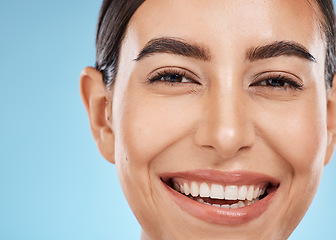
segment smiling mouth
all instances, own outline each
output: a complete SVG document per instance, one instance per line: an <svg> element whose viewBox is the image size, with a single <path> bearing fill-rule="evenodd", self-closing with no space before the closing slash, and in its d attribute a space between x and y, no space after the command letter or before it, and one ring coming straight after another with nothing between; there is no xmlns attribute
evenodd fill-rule
<svg viewBox="0 0 336 240"><path fill-rule="evenodd" d="M233 171L227 172L211 169L197 169L182 172L168 173L161 174L160 178L169 199L173 200L181 210L203 221L211 223L229 225L242 224L257 218L263 214L269 207L279 194L280 181L270 176L261 173L246 171Z"/></svg>
<svg viewBox="0 0 336 240"><path fill-rule="evenodd" d="M191 199L203 204L225 209L236 209L245 207L255 203L265 198L271 193L277 189L278 187L269 182L265 182L257 184L251 185L224 185L215 183L211 183L194 181L190 181L180 178L170 178L163 182L176 191Z"/></svg>

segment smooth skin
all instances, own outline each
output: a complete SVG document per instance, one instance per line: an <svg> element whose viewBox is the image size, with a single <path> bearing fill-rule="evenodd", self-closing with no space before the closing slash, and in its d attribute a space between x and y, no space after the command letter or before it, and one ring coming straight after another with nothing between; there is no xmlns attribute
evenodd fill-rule
<svg viewBox="0 0 336 240"><path fill-rule="evenodd" d="M319 22L320 13L315 3L304 0L285 0L255 1L217 0L208 1L202 0L149 0L142 4L130 21L121 50L117 76L111 88L107 88L103 85L101 73L90 67L83 70L81 77L81 91L84 104L88 112L94 138L102 155L110 162L115 163L122 188L131 208L143 229L142 239L286 239L304 216L317 190L323 168L330 160L334 151L336 127L336 113L334 88L327 90L324 77L325 48L324 39ZM194 169L214 169L226 172L241 170L267 174L279 180L280 184L276 198L261 216L246 223L237 225L218 225L202 221L184 211L166 194L159 176L164 173L185 171ZM157 53L135 61L143 47L151 40L160 37L171 37L202 46L209 54L209 61L169 53ZM316 63L296 56L282 56L252 61L246 59L246 52L250 49L276 41L293 41L302 45L315 57ZM150 83L149 79L159 71L172 71L186 74L181 83L158 81ZM301 85L302 89L296 89L287 83L282 86L267 83L268 75L273 77L284 76Z"/></svg>

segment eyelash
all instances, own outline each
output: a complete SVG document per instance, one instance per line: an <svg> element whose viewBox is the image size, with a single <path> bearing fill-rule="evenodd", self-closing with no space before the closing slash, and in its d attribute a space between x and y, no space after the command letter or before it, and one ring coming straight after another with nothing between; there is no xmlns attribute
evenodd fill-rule
<svg viewBox="0 0 336 240"><path fill-rule="evenodd" d="M171 86L182 85L190 83L201 85L198 81L193 80L186 71L182 70L172 69L165 69L155 73L155 74L149 77L148 80L150 84L158 83L160 82ZM295 90L303 90L303 85L298 83L298 82L280 74L276 75L271 75L266 77L261 80L255 82L250 85L252 87L258 86L270 88L275 89L287 90L289 88ZM181 79L185 78L189 82L173 81L168 81L163 79L168 77L172 77ZM273 85L269 82L273 79ZM274 82L279 83L276 87Z"/></svg>
<svg viewBox="0 0 336 240"><path fill-rule="evenodd" d="M271 75L261 80L251 84L250 86L255 87L253 86L258 86L271 88L287 90L289 88L295 90L302 90L303 88L303 84L298 83L298 82L280 74L276 74L278 75ZM276 82L277 82L278 86L273 85L273 86L268 82L272 80Z"/></svg>
<svg viewBox="0 0 336 240"><path fill-rule="evenodd" d="M151 83L152 84L161 82L165 84L172 85L186 84L190 83L195 84L201 84L197 81L193 80L193 79L185 70L179 69L165 69L163 70L157 71L157 72L148 78L149 83ZM181 79L185 78L188 82L174 81L168 81L163 79L168 77L172 77Z"/></svg>

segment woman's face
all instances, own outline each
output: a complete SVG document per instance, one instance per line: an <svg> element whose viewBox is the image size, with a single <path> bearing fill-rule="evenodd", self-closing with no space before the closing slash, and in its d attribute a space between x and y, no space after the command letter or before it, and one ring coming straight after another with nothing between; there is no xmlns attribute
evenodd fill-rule
<svg viewBox="0 0 336 240"><path fill-rule="evenodd" d="M116 165L122 188L131 208L148 236L153 239L283 239L289 236L306 212L317 189L324 164L327 145L327 100L324 78L325 49L323 36L317 19L320 15L317 5L306 0L239 1L203 0L147 0L140 7L130 21L121 50L117 78L111 90L112 124L115 140L109 147L114 148Z"/></svg>

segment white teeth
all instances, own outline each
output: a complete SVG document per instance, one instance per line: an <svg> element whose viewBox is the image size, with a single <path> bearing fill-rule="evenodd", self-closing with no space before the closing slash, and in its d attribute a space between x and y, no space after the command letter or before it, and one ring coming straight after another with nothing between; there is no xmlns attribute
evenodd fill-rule
<svg viewBox="0 0 336 240"><path fill-rule="evenodd" d="M247 195L247 187L248 186L244 185L240 187L239 186L238 195L238 199L241 200L245 200Z"/></svg>
<svg viewBox="0 0 336 240"><path fill-rule="evenodd" d="M186 183L184 183L184 193L185 195L189 195L190 194L190 190L188 184Z"/></svg>
<svg viewBox="0 0 336 240"><path fill-rule="evenodd" d="M253 197L254 199L258 197L259 195L258 196L259 192L259 187L258 187L254 190Z"/></svg>
<svg viewBox="0 0 336 240"><path fill-rule="evenodd" d="M200 196L203 197L209 197L210 195L210 189L208 185L208 184L203 182L202 184L201 182L200 189Z"/></svg>
<svg viewBox="0 0 336 240"><path fill-rule="evenodd" d="M182 193L186 192L184 190L184 185L180 185L180 192Z"/></svg>
<svg viewBox="0 0 336 240"><path fill-rule="evenodd" d="M176 183L174 183L173 186L175 190L180 191L180 186Z"/></svg>
<svg viewBox="0 0 336 240"><path fill-rule="evenodd" d="M225 195L224 194L224 190L222 185L214 184L212 184L211 187L210 193L210 197L214 199L224 199Z"/></svg>
<svg viewBox="0 0 336 240"><path fill-rule="evenodd" d="M259 199L259 198L256 199L251 200L253 201L244 200L246 201L238 201L240 202L229 205L231 204L222 204L224 205L216 204L211 204L207 202L202 199L196 199L196 201L197 201L204 204L215 207L227 209L235 209L240 208L251 205L252 204L260 200ZM192 196L187 196L190 198L192 198Z"/></svg>
<svg viewBox="0 0 336 240"><path fill-rule="evenodd" d="M262 189L259 189L258 197L259 196L263 195L262 194Z"/></svg>
<svg viewBox="0 0 336 240"><path fill-rule="evenodd" d="M247 192L246 199L250 201L253 199L254 187L253 186L249 186Z"/></svg>
<svg viewBox="0 0 336 240"><path fill-rule="evenodd" d="M221 205L221 208L228 209L230 208L230 205L226 204L225 205Z"/></svg>
<svg viewBox="0 0 336 240"><path fill-rule="evenodd" d="M181 184L174 182L172 187L176 190L184 194L190 198L207 205L211 205L215 207L220 207L226 209L234 209L243 207L248 206L258 201L260 196L264 194L267 188L260 188L256 186L252 185L248 186L244 185L240 186L234 185L229 185L225 186L218 184L210 184L204 182L200 183L193 181L189 182L185 182ZM233 204L222 204L224 205L216 204L211 204L205 201L209 197L213 199L232 200L238 200L238 202ZM195 199L195 198L200 196L200 198Z"/></svg>
<svg viewBox="0 0 336 240"><path fill-rule="evenodd" d="M237 200L238 198L238 187L233 185L231 186L226 186L225 189L225 199L228 200Z"/></svg>
<svg viewBox="0 0 336 240"><path fill-rule="evenodd" d="M238 203L238 207L241 208L241 207L245 207L245 203L243 201L239 201Z"/></svg>
<svg viewBox="0 0 336 240"><path fill-rule="evenodd" d="M237 209L239 207L238 203L237 203L230 205L230 209Z"/></svg>
<svg viewBox="0 0 336 240"><path fill-rule="evenodd" d="M261 194L259 195L264 195L265 194L265 190L267 189L263 188L261 191Z"/></svg>
<svg viewBox="0 0 336 240"><path fill-rule="evenodd" d="M191 194L194 198L195 197L199 195L199 188L197 183L196 182L192 182L191 185L191 190L190 188Z"/></svg>

